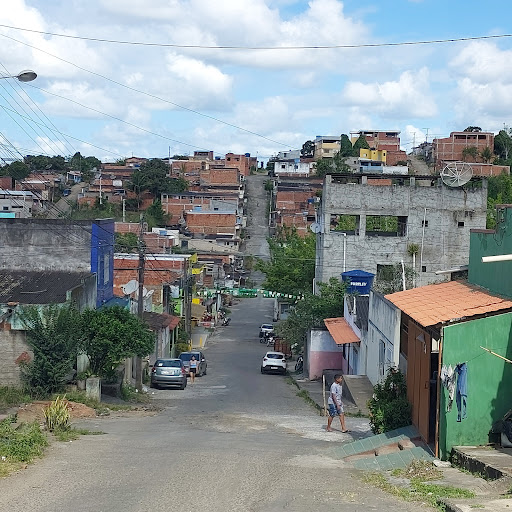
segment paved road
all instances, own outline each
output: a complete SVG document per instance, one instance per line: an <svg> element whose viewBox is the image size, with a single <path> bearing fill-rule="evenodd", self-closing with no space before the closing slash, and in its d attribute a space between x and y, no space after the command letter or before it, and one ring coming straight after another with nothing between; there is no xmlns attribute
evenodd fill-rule
<svg viewBox="0 0 512 512"><path fill-rule="evenodd" d="M324 432L324 420L296 394L297 389L282 376L260 374L260 360L266 348L258 340L258 324L271 319L272 301L259 298L244 300L232 307L232 324L214 334L205 351L209 363L208 374L183 390L155 390L154 402L163 406L162 412L151 417L101 418L81 422L82 426L106 432L104 436L85 436L71 443L54 443L44 458L20 473L0 480L0 512L52 512L63 511L86 512L134 512L167 510L244 511L258 512L289 511L406 511L421 510L420 506L401 502L361 483L356 473L334 458L334 449L337 444L351 440L350 434ZM366 428L361 419L349 418L348 424L356 438Z"/></svg>
<svg viewBox="0 0 512 512"><path fill-rule="evenodd" d="M62 198L50 208L46 214L46 218L51 219L65 218L71 209L73 204L77 201L78 195L81 191L85 184L83 183L79 183L72 186L70 195Z"/></svg>

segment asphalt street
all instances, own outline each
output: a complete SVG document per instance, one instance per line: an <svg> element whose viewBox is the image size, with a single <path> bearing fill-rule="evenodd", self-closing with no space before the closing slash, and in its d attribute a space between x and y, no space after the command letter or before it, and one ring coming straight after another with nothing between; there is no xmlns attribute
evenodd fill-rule
<svg viewBox="0 0 512 512"><path fill-rule="evenodd" d="M54 442L44 457L25 470L0 481L0 512L51 512L64 511L87 512L132 512L160 510L251 511L374 511L419 510L420 506L402 502L362 483L359 475L334 457L334 447L361 434L366 427L361 419L349 418L348 425L352 434L325 433L325 420L301 398L296 395L297 389L285 376L260 374L260 361L267 347L258 340L259 324L271 319L272 301L268 299L243 299L232 307L232 324L218 330L205 349L209 372L183 391L171 389L154 390L153 399L163 410L155 416L108 417L81 421L80 426L105 432L102 436L82 436L79 440L66 443Z"/></svg>

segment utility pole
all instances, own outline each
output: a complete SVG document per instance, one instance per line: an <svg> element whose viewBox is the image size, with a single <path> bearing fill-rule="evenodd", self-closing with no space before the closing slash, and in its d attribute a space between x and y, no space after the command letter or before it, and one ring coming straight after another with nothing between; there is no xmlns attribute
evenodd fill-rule
<svg viewBox="0 0 512 512"><path fill-rule="evenodd" d="M125 223L126 217L126 200L124 197L122 200L122 219L123 223Z"/></svg>
<svg viewBox="0 0 512 512"><path fill-rule="evenodd" d="M429 128L424 128L425 131L426 129L426 135L425 142L429 143L428 142L428 136Z"/></svg>
<svg viewBox="0 0 512 512"><path fill-rule="evenodd" d="M100 173L99 184L99 204L102 205L102 178Z"/></svg>
<svg viewBox="0 0 512 512"><path fill-rule="evenodd" d="M138 316L141 321L143 320L144 308L144 299L143 295L144 285L145 259L145 250L143 238L143 215L141 212L140 217L138 244L139 263L138 268ZM140 391L142 391L142 360L140 356L136 356L135 367L136 373L135 377L136 383L136 388Z"/></svg>

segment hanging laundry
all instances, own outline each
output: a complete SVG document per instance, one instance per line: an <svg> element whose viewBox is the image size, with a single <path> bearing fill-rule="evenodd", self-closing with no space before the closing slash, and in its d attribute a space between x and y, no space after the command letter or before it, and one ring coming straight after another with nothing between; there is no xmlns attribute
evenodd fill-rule
<svg viewBox="0 0 512 512"><path fill-rule="evenodd" d="M447 412L451 412L454 396L455 398L456 382L457 375L454 370L454 369L450 364L449 366L443 365L441 370L440 377L441 381L443 385L448 391L448 397Z"/></svg>
<svg viewBox="0 0 512 512"><path fill-rule="evenodd" d="M456 401L458 413L457 421L460 422L461 420L466 418L467 414L467 363L462 363L457 365L455 371L458 376L457 380L456 391Z"/></svg>

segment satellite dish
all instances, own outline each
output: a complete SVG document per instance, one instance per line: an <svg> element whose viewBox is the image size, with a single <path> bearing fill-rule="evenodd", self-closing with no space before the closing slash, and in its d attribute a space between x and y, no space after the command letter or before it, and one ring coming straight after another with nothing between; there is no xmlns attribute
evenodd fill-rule
<svg viewBox="0 0 512 512"><path fill-rule="evenodd" d="M318 223L315 222L310 225L310 230L314 233L320 233L321 229L321 227L319 223Z"/></svg>
<svg viewBox="0 0 512 512"><path fill-rule="evenodd" d="M460 187L469 182L473 174L472 167L468 163L462 162L454 162L447 164L441 172L440 175L444 184L450 187Z"/></svg>
<svg viewBox="0 0 512 512"><path fill-rule="evenodd" d="M138 289L138 282L135 280L130 280L129 282L121 286L122 290L125 295L129 295L134 292Z"/></svg>

